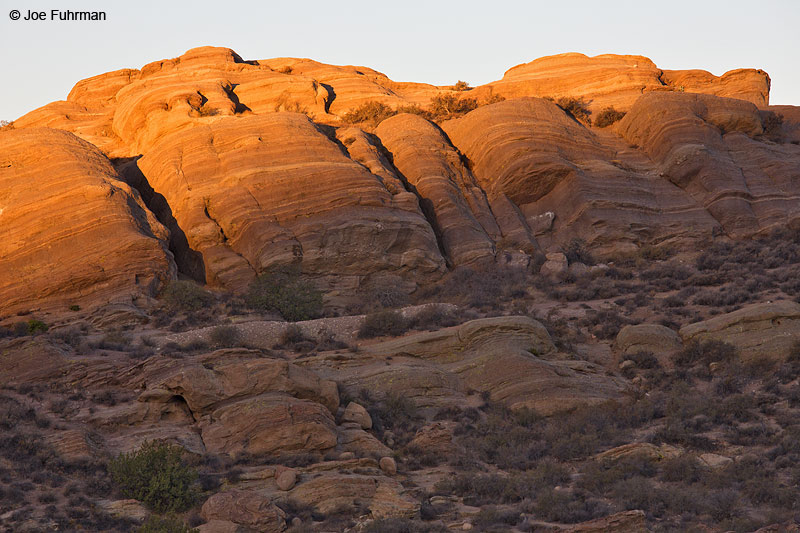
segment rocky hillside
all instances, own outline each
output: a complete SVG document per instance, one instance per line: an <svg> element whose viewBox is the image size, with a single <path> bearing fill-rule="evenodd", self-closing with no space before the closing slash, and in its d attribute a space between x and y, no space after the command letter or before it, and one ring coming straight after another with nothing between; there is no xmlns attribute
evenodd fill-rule
<svg viewBox="0 0 800 533"><path fill-rule="evenodd" d="M437 533L468 530L496 532L796 531L800 467L800 108L769 105L769 76L760 70L736 70L717 77L703 71L664 71L642 56L562 54L511 68L501 80L475 88L394 82L375 70L288 58L246 61L227 48L198 48L176 58L82 80L63 101L43 106L0 130L0 426L0 531L37 531Z"/></svg>
<svg viewBox="0 0 800 533"><path fill-rule="evenodd" d="M471 89L463 82L452 87L395 82L370 68L326 65L305 59L244 60L230 49L205 47L180 56L79 81L67 97L21 117L0 134L0 212L7 237L0 246L0 258L13 266L0 272L3 316L36 308L51 312L73 304L88 308L137 295L151 296L178 272L212 286L239 291L266 268L295 263L322 288L350 292L381 276L405 282L409 290L455 267L493 262L507 250L527 262L542 252L559 251L577 237L602 256L652 245L689 245L711 235L747 237L796 223L800 131L796 109L783 106L775 112L768 106L770 78L761 70L735 70L718 78L702 71L662 71L645 57L568 54L540 59L508 70L502 80ZM80 194L72 184L86 183Z"/></svg>

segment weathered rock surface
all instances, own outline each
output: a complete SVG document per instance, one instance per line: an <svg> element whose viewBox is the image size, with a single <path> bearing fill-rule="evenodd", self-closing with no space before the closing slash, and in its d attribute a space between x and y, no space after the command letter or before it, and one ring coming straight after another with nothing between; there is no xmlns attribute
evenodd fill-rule
<svg viewBox="0 0 800 533"><path fill-rule="evenodd" d="M499 239L500 232L484 194L456 151L440 129L420 116L411 114L401 114L382 122L376 132L382 143L392 154L394 164L420 198L422 207L431 221L431 225L439 238L447 258L455 265L469 264L481 259L494 258L494 239Z"/></svg>
<svg viewBox="0 0 800 533"><path fill-rule="evenodd" d="M149 383L147 390L140 396L139 401L169 401L176 395L184 399L192 413L199 414L208 412L223 401L245 398L265 393L284 393L298 398L312 400L335 412L339 403L338 394L335 382L322 380L314 373L283 360L263 358L237 358L237 350L229 350L219 362L204 364L200 362L176 364L169 368L145 369L144 377Z"/></svg>
<svg viewBox="0 0 800 533"><path fill-rule="evenodd" d="M647 529L645 513L640 510L631 510L617 513L571 526L557 528L556 531L567 533L647 533L651 530Z"/></svg>
<svg viewBox="0 0 800 533"><path fill-rule="evenodd" d="M152 296L161 285L175 275L175 266L166 247L167 232L144 205L139 195L120 179L110 162L96 147L64 131L45 129L28 129L0 132L0 221L4 237L0 242L0 299L3 303L0 318L22 311L42 308L47 310L58 309L64 313L71 304L89 308L116 300L126 301L145 296Z"/></svg>
<svg viewBox="0 0 800 533"><path fill-rule="evenodd" d="M436 453L447 454L452 452L455 446L453 439L454 435L455 423L451 421L437 421L424 426L418 430L407 446L408 450L418 450L427 453Z"/></svg>
<svg viewBox="0 0 800 533"><path fill-rule="evenodd" d="M61 351L51 344L39 338L23 338L0 341L0 373L5 383L15 383L47 381L61 376L68 366L68 362Z"/></svg>
<svg viewBox="0 0 800 533"><path fill-rule="evenodd" d="M316 511L326 514L344 506L351 506L356 502L363 502L369 510L374 518L403 517L410 517L419 509L419 503L409 496L404 495L400 483L384 476L352 475L333 473L323 473L314 478L299 484L287 494L289 498L301 504L313 506Z"/></svg>
<svg viewBox="0 0 800 533"><path fill-rule="evenodd" d="M481 107L461 118L445 122L441 125L455 146L470 160L473 173L486 194L504 237L522 247L534 240L546 249L554 242L566 242L578 235L596 248L607 251L630 251L643 241L675 239L691 240L710 233L718 224L690 195L659 175L651 160L609 132L590 130L571 118L560 108L548 100L533 98L519 98Z"/></svg>
<svg viewBox="0 0 800 533"><path fill-rule="evenodd" d="M508 98L526 96L583 98L595 111L610 106L623 111L627 110L640 95L650 92L665 92L674 91L710 94L746 100L760 106L767 105L769 101L770 78L764 71L752 69L739 69L730 71L718 77L701 70L689 70L665 71L660 69L649 59L643 56L606 54L590 57L577 53L567 53L542 58L510 68L500 80L478 88L476 92L480 95L485 91Z"/></svg>
<svg viewBox="0 0 800 533"><path fill-rule="evenodd" d="M241 452L275 454L293 452L306 452L327 450L334 447L337 442L335 423L329 411L319 404L308 400L302 400L276 393L269 393L224 405L211 413L209 418L199 421L203 440L207 449L212 452L236 454Z"/></svg>
<svg viewBox="0 0 800 533"><path fill-rule="evenodd" d="M255 492L239 490L230 490L212 495L203 505L201 511L201 516L208 521L217 520L231 522L262 533L282 532L285 528L285 513L277 507L267 498Z"/></svg>
<svg viewBox="0 0 800 533"><path fill-rule="evenodd" d="M403 200L395 204L392 193L369 171L352 161L305 116L290 112L234 119L230 118L166 136L137 163L153 189L167 199L178 224L185 231L189 247L201 254L206 281L241 290L255 275L276 264L301 263L305 273L320 275L356 276L383 271L412 271L421 276L442 270L443 264L432 230L418 208Z"/></svg>
<svg viewBox="0 0 800 533"><path fill-rule="evenodd" d="M674 446L663 444L658 446L648 443L637 442L616 447L605 451L595 456L596 460L615 462L624 459L629 459L633 457L642 458L652 462L656 462L676 457L681 455L682 450Z"/></svg>
<svg viewBox="0 0 800 533"><path fill-rule="evenodd" d="M800 337L800 304L790 301L776 301L745 306L741 309L682 327L679 333L685 342L714 340L728 342L737 348L739 356L745 360L765 359L786 360L794 344Z"/></svg>
<svg viewBox="0 0 800 533"><path fill-rule="evenodd" d="M656 355L665 354L682 349L682 342L680 336L674 330L658 324L639 324L624 326L617 335L614 346L624 355L631 355L641 352L650 352Z"/></svg>
<svg viewBox="0 0 800 533"><path fill-rule="evenodd" d="M133 499L126 499L124 500L102 500L98 503L100 508L111 516L125 518L138 522L142 522L148 517L149 513L145 506L138 501Z"/></svg>
<svg viewBox="0 0 800 533"><path fill-rule="evenodd" d="M566 360L559 357L545 328L539 323L527 317L500 317L470 321L462 325L433 332L417 334L365 347L360 353L330 361L322 357L309 363L322 377L330 377L354 392L363 388L383 394L394 393L403 395L422 407L461 406L470 391L487 392L494 401L502 402L511 408L529 407L546 414L566 410L575 406L602 402L618 396L623 389L623 381L606 375L600 367L584 361ZM391 356L392 365L384 363Z"/></svg>

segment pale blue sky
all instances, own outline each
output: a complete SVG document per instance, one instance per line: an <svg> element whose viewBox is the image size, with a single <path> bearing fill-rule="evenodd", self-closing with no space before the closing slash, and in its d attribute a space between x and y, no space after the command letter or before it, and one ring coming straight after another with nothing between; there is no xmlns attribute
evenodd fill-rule
<svg viewBox="0 0 800 533"><path fill-rule="evenodd" d="M246 60L285 56L306 57L329 63L367 65L397 80L449 84L461 78L475 85L499 79L507 68L542 56L566 52L640 54L650 57L661 69L703 68L718 75L735 68L749 67L766 69L772 79L771 103L800 105L800 65L796 57L800 48L800 0L724 1L682 0L652 2L644 0L538 2L521 0L368 2L364 1L208 1L144 0L127 2L72 0L0 0L0 119L10 120L51 101L64 99L76 80L123 67L138 68L150 61L178 56L189 48L205 45L230 46ZM14 22L8 17L11 9L48 11L55 9L106 10L107 22Z"/></svg>

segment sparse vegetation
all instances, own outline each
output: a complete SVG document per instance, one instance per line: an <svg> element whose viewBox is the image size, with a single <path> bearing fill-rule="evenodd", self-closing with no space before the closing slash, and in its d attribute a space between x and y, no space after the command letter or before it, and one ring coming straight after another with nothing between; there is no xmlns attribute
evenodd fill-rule
<svg viewBox="0 0 800 533"><path fill-rule="evenodd" d="M397 114L397 111L382 103L377 101L371 101L363 104L357 108L351 110L344 114L342 118L344 122L353 124L366 123L376 127L381 122L386 119Z"/></svg>
<svg viewBox="0 0 800 533"><path fill-rule="evenodd" d="M402 316L399 312L391 310L383 310L373 313L367 314L359 331L359 337L364 338L370 338L389 335L396 336L403 334L409 328L409 321Z"/></svg>
<svg viewBox="0 0 800 533"><path fill-rule="evenodd" d="M216 327L211 331L210 336L211 343L215 346L223 348L230 348L236 346L240 341L241 336L238 329L232 325L221 325Z"/></svg>
<svg viewBox="0 0 800 533"><path fill-rule="evenodd" d="M199 530L191 527L175 516L166 516L150 515L146 521L137 529L137 533L198 533Z"/></svg>

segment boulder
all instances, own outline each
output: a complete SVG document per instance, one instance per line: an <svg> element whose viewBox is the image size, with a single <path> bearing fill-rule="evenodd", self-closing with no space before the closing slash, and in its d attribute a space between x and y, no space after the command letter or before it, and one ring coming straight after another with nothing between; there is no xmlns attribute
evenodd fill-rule
<svg viewBox="0 0 800 533"><path fill-rule="evenodd" d="M347 452L351 452L359 456L381 456L391 454L392 450L382 443L375 437L362 429L355 423L346 423L337 427L338 443L339 448Z"/></svg>
<svg viewBox="0 0 800 533"><path fill-rule="evenodd" d="M363 429L372 429L372 420L369 414L365 408L359 404L351 401L347 406L341 418L342 422L352 422L358 424Z"/></svg>
<svg viewBox="0 0 800 533"><path fill-rule="evenodd" d="M382 457L379 462L380 469L389 476L397 474L397 466L395 460L391 457Z"/></svg>
<svg viewBox="0 0 800 533"><path fill-rule="evenodd" d="M298 476L297 471L291 468L281 467L277 467L275 474L275 481L278 488L283 491L291 490L296 484Z"/></svg>
<svg viewBox="0 0 800 533"><path fill-rule="evenodd" d="M625 325L616 336L615 347L622 355L631 355L641 352L650 352L656 355L668 354L682 349L682 342L680 336L674 330L658 324Z"/></svg>
<svg viewBox="0 0 800 533"><path fill-rule="evenodd" d="M542 265L540 269L540 274L545 276L554 277L560 277L565 275L568 271L569 267L567 257L562 253L548 253L546 256L546 260Z"/></svg>

